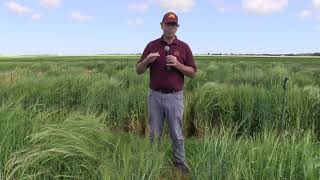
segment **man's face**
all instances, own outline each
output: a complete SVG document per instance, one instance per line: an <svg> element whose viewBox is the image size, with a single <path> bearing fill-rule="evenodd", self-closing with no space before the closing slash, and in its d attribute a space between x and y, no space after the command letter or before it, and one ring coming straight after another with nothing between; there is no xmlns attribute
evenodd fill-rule
<svg viewBox="0 0 320 180"><path fill-rule="evenodd" d="M173 37L175 37L175 35L179 26L178 24L174 23L161 23L161 28L163 31L163 35L170 38Z"/></svg>

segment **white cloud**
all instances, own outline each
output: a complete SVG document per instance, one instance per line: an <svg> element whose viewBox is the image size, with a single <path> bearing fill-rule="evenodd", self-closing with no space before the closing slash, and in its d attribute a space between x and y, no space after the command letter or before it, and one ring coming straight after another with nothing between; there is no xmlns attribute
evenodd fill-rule
<svg viewBox="0 0 320 180"><path fill-rule="evenodd" d="M163 8L168 11L172 11L187 12L191 10L195 5L195 0L157 0L157 3Z"/></svg>
<svg viewBox="0 0 320 180"><path fill-rule="evenodd" d="M320 0L313 0L313 4L315 8L320 9Z"/></svg>
<svg viewBox="0 0 320 180"><path fill-rule="evenodd" d="M320 21L320 15L315 18L319 21Z"/></svg>
<svg viewBox="0 0 320 180"><path fill-rule="evenodd" d="M320 32L320 25L318 25L315 29L315 30Z"/></svg>
<svg viewBox="0 0 320 180"><path fill-rule="evenodd" d="M242 0L242 8L248 12L250 13L254 13L262 15L274 13L272 12L279 12L283 10L288 4L288 0Z"/></svg>
<svg viewBox="0 0 320 180"><path fill-rule="evenodd" d="M93 18L90 16L84 15L82 14L78 11L73 11L71 14L71 19L75 20L76 21L82 22L91 20Z"/></svg>
<svg viewBox="0 0 320 180"><path fill-rule="evenodd" d="M238 2L234 1L218 0L208 0L218 12L223 14L224 13L229 13L238 12L239 10L239 6Z"/></svg>
<svg viewBox="0 0 320 180"><path fill-rule="evenodd" d="M146 12L148 9L149 8L147 4L145 3L137 3L133 4L129 4L128 7L129 10L137 12Z"/></svg>
<svg viewBox="0 0 320 180"><path fill-rule="evenodd" d="M11 1L6 3L5 2L6 7L11 11L15 13L22 14L31 13L32 11L28 6L22 5L13 1Z"/></svg>
<svg viewBox="0 0 320 180"><path fill-rule="evenodd" d="M300 19L304 19L310 16L311 15L311 11L309 10L305 10L307 9L303 10L300 12L299 17Z"/></svg>
<svg viewBox="0 0 320 180"><path fill-rule="evenodd" d="M129 25L140 25L144 23L144 20L141 18L137 18L133 19L129 19L128 22Z"/></svg>
<svg viewBox="0 0 320 180"><path fill-rule="evenodd" d="M43 6L50 7L55 7L59 5L60 5L61 1L62 0L40 0L40 4Z"/></svg>
<svg viewBox="0 0 320 180"><path fill-rule="evenodd" d="M32 16L33 21L34 20L38 20L42 18L42 15L38 13L34 13Z"/></svg>
<svg viewBox="0 0 320 180"><path fill-rule="evenodd" d="M226 8L223 6L219 7L218 8L219 12L221 13L225 13L226 12Z"/></svg>

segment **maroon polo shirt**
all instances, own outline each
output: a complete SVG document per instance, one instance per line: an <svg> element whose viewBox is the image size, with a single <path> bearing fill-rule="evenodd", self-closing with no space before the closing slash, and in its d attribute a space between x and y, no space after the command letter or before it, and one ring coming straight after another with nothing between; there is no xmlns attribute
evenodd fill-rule
<svg viewBox="0 0 320 180"><path fill-rule="evenodd" d="M154 90L173 91L179 91L183 89L184 81L184 75L178 70L174 68L170 71L165 71L166 65L166 53L164 49L166 45L170 47L169 55L175 56L179 62L187 66L192 67L197 72L197 68L194 61L191 49L185 42L181 41L176 37L173 42L174 43L169 44L163 40L162 36L161 38L155 40L150 42L146 47L138 63L142 61L146 58L148 54L153 53L159 52L160 56L154 61L147 66L150 68L150 80L149 87Z"/></svg>

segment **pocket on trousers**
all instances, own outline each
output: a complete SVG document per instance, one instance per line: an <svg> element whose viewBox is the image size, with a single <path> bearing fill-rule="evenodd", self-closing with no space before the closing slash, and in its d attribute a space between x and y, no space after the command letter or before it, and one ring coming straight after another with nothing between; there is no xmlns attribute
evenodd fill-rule
<svg viewBox="0 0 320 180"><path fill-rule="evenodd" d="M183 93L177 93L179 94L175 94L175 98L179 100L183 100Z"/></svg>

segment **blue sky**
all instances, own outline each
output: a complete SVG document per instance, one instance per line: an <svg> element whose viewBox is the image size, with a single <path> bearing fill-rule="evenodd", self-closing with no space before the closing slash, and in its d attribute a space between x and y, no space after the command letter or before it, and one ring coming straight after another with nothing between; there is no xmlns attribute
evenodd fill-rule
<svg viewBox="0 0 320 180"><path fill-rule="evenodd" d="M180 26L177 34L178 38L188 43L194 54L201 53L296 53L320 51L320 0L140 0L134 1L124 0L118 1L96 0L0 0L0 20L1 24L0 33L0 55L52 54L70 55L77 54L87 55L92 54L125 53L141 53L148 42L161 36L162 32L159 24L164 13L171 10L178 14Z"/></svg>

